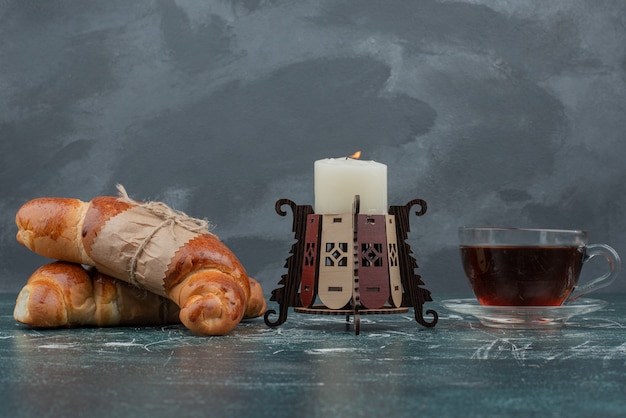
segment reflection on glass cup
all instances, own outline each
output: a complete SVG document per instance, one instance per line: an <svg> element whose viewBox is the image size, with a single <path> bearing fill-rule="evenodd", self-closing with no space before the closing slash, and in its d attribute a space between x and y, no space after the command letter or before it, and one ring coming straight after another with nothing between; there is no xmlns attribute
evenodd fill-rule
<svg viewBox="0 0 626 418"><path fill-rule="evenodd" d="M587 232L579 230L560 230L482 227L460 227L459 231L460 247L463 268L475 295L481 305L500 306L557 306L591 292L609 285L614 281L621 268L621 262L616 250L605 244L588 244ZM609 271L601 276L579 284L579 277L584 263L597 256L602 256L608 261Z"/></svg>

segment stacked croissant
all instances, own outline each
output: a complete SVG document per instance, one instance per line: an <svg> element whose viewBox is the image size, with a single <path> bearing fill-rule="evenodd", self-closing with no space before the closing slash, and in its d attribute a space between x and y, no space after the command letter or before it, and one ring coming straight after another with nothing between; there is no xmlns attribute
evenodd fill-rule
<svg viewBox="0 0 626 418"><path fill-rule="evenodd" d="M191 331L200 335L225 335L234 329L242 319L258 317L264 313L266 305L260 284L248 276L236 256L213 234L208 231L207 223L171 209L161 202L142 203L130 199L123 187L118 185L119 197L99 196L89 202L68 198L40 198L29 201L17 211L17 241L37 254L56 260L36 270L18 295L14 312L15 320L33 327L119 326L164 324L181 322Z"/></svg>

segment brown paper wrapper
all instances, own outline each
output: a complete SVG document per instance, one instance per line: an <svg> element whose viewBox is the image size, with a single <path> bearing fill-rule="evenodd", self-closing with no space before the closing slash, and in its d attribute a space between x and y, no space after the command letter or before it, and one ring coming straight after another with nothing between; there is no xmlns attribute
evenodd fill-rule
<svg viewBox="0 0 626 418"><path fill-rule="evenodd" d="M140 204L113 217L102 227L91 248L91 255L99 271L138 286L162 296L167 296L164 289L164 281L169 264L178 249L201 233L208 233L205 225L181 213L172 211L164 205Z"/></svg>

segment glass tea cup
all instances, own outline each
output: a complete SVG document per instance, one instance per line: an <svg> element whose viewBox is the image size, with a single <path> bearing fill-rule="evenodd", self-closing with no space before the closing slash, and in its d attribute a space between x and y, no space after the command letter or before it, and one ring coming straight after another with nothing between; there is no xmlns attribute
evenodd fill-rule
<svg viewBox="0 0 626 418"><path fill-rule="evenodd" d="M615 280L621 268L621 262L618 254L613 248L605 244L588 244L587 232L579 230L533 229L485 227L459 227L460 250L463 267L472 289L480 304L491 306L558 306L609 285ZM602 256L608 261L609 269L605 274L579 285L579 277L584 264L596 256Z"/></svg>

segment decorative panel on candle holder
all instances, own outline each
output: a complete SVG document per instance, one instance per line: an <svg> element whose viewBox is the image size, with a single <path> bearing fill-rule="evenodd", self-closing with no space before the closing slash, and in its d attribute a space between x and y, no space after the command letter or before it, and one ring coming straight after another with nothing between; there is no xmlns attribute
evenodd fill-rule
<svg viewBox="0 0 626 418"><path fill-rule="evenodd" d="M395 307L400 307L402 304L402 299L403 291L400 272L396 227L395 216L391 215L386 215L387 226L386 230L387 238L387 253L389 276L391 298L390 302Z"/></svg>
<svg viewBox="0 0 626 418"><path fill-rule="evenodd" d="M303 307L308 307L313 304L317 295L317 283L316 279L318 274L319 264L319 237L321 229L321 215L309 214L307 218L302 269L302 280L300 294L300 299Z"/></svg>
<svg viewBox="0 0 626 418"><path fill-rule="evenodd" d="M347 305L352 298L353 276L353 264L352 239L353 231L350 215L322 215L321 249L323 252L321 256L318 276L318 297L325 306L331 309L340 309Z"/></svg>
<svg viewBox="0 0 626 418"><path fill-rule="evenodd" d="M387 240L385 215L357 215L357 247L359 251L359 264L358 264L360 295L360 301L363 306L368 309L381 309L389 299L390 295L389 277L387 257Z"/></svg>

